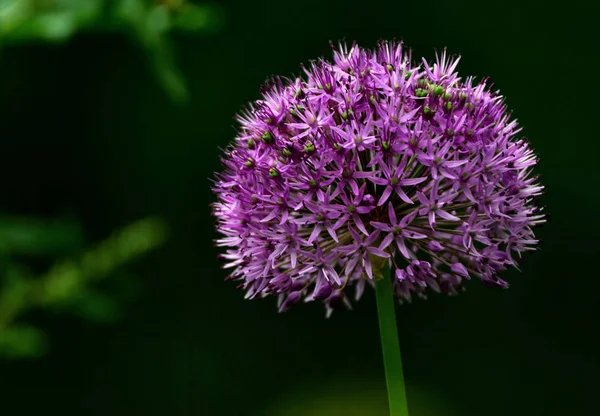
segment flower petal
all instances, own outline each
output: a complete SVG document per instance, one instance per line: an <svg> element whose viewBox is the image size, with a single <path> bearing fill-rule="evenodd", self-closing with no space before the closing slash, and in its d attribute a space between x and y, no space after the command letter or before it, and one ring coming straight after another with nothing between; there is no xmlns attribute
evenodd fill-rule
<svg viewBox="0 0 600 416"><path fill-rule="evenodd" d="M383 205L388 199L392 193L392 188L391 186L387 186L384 190L377 204L379 206Z"/></svg>

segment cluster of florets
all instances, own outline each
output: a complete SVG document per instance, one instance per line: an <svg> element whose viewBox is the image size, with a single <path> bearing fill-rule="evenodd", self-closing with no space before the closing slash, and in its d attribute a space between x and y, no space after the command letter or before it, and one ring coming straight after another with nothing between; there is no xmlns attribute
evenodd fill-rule
<svg viewBox="0 0 600 416"><path fill-rule="evenodd" d="M491 90L485 81L476 84L472 78L461 80L455 70L459 59L440 54L434 64L413 64L401 44L383 42L373 51L342 45L334 49L334 63L321 60L304 69L305 78L271 80L264 89L262 97L237 117L242 128L223 159L224 172L218 175L214 189L219 199L213 207L221 237L216 244L226 247L227 267L234 268L230 278L240 281L249 298L278 295L280 311L300 301L323 300L329 312L338 305L350 305L346 290L353 285L358 300L367 284L379 277L386 262L392 271L395 292L400 300L410 300L412 295L425 296L427 288L452 295L463 289L463 280L475 277L492 286L508 287L497 274L516 263L522 252L535 249L537 242L531 227L545 220L534 200L543 191L530 172L538 160L524 139L515 137L521 130L507 112L501 96Z"/></svg>

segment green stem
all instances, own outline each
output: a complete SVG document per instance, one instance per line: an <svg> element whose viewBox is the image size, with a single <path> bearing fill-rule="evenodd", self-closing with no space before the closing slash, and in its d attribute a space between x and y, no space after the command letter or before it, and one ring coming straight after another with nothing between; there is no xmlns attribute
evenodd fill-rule
<svg viewBox="0 0 600 416"><path fill-rule="evenodd" d="M387 262L383 270L383 278L376 280L375 284L378 314L385 371L390 412L390 416L408 416L408 411L400 350L398 336L395 312L395 301L390 274L390 268Z"/></svg>

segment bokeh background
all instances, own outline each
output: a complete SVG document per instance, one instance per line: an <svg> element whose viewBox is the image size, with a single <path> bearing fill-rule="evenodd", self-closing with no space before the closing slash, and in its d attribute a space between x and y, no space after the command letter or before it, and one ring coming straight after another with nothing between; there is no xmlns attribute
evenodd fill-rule
<svg viewBox="0 0 600 416"><path fill-rule="evenodd" d="M259 87L270 74L300 74L299 63L330 54L328 41L344 39L372 48L378 39L403 38L415 56L433 59L436 47L464 56L458 72L488 77L500 88L542 160L538 170L547 191L542 201L552 218L539 232L542 251L526 256L521 272L507 271L510 291L490 290L473 281L459 298L436 296L397 309L411 415L555 415L596 414L599 381L600 243L598 181L600 177L598 9L592 2L539 3L522 1L486 2L476 1L372 2L341 0L195 2L190 0L0 0L0 415L243 415L254 416L387 415L384 377L373 293L367 293L351 312L339 312L326 321L320 304L302 305L284 314L276 314L275 300L245 301L233 283L226 283L212 241L215 235L209 204L212 200L210 178L218 168L220 151L234 136L233 116L246 101L259 98Z"/></svg>

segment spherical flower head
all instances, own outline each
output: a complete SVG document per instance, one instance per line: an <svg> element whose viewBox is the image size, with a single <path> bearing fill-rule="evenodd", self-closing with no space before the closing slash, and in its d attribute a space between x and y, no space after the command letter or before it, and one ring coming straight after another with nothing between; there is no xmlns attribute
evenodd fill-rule
<svg viewBox="0 0 600 416"><path fill-rule="evenodd" d="M435 64L412 62L401 43L381 42L373 52L354 45L334 47L333 63L321 60L304 69L305 78L271 80L263 89L263 96L239 115L240 132L223 157L224 171L217 175L214 188L218 199L213 208L221 236L216 245L226 247L226 266L233 269L229 278L240 281L249 298L278 295L281 312L299 301L323 300L329 313L338 306L350 306L348 290L353 286L355 299L359 299L367 283L372 286L386 264L393 270L395 292L399 300L410 301L413 295L424 297L428 289L454 295L463 288L463 281L472 277L499 288L509 286L497 274L516 263L522 252L536 249L537 241L531 228L545 220L535 201L543 189L531 172L538 161L526 140L516 137L521 130L507 111L502 97L484 82L477 83L470 77L462 80L455 70L460 59L438 54Z"/></svg>

